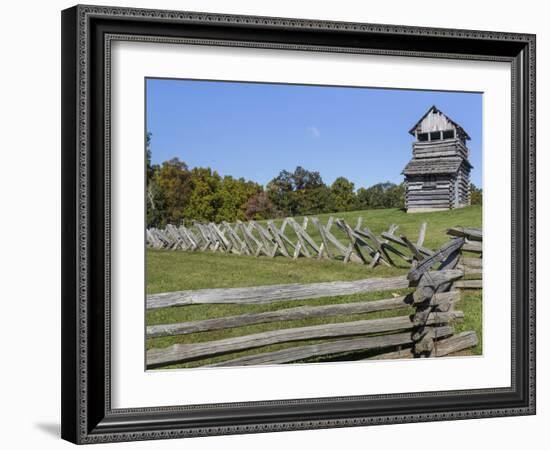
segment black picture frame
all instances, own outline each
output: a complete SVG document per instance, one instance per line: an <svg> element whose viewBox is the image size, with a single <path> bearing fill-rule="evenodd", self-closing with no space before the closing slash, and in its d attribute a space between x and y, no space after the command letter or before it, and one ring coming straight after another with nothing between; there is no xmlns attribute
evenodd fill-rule
<svg viewBox="0 0 550 450"><path fill-rule="evenodd" d="M264 17L241 16L78 5L62 12L62 437L76 444L321 428L535 414L535 36L530 34L428 28ZM191 39L198 43L284 49L360 53L404 56L507 61L512 64L512 237L512 382L510 387L476 390L300 399L242 403L124 409L112 409L110 397L110 209L109 86L110 42L117 39L168 42Z"/></svg>

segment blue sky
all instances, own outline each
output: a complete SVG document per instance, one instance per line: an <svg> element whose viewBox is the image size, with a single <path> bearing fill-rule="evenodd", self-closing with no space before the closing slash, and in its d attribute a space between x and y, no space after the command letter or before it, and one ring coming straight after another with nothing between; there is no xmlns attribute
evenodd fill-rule
<svg viewBox="0 0 550 450"><path fill-rule="evenodd" d="M407 132L425 112L434 104L467 131L471 138L468 144L472 166L471 179L477 185L481 187L482 93L470 93L385 89L181 80L147 79L147 130L153 133L151 146L153 163L159 163L177 156L191 166L211 167L219 173L252 180L264 185L284 169L292 171L298 164L309 170L319 171L325 183L330 184L339 176L344 176L355 183L355 188L366 187L385 181L397 183L403 181L402 170L411 157L413 137Z"/></svg>

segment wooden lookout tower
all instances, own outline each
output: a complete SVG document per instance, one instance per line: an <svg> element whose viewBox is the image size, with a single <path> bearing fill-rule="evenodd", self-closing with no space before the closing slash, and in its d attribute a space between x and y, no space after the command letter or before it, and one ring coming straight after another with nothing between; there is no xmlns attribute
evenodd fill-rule
<svg viewBox="0 0 550 450"><path fill-rule="evenodd" d="M469 152L465 142L471 139L462 127L440 111L433 105L412 128L409 133L417 139L412 146L413 156L402 172L405 177L406 194L405 205L407 212L422 212L444 210L463 207L470 204L470 172L473 167L468 160Z"/></svg>

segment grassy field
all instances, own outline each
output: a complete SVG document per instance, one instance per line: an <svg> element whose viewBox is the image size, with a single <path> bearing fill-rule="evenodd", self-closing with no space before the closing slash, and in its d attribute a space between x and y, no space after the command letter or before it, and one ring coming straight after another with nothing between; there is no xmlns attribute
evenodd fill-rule
<svg viewBox="0 0 550 450"><path fill-rule="evenodd" d="M379 265L372 269L364 265L353 263L346 264L333 260L315 260L304 258L293 260L282 257L269 258L264 256L256 257L217 253L196 253L177 251L147 250L147 293L154 293L193 289L239 287L278 284L350 280L378 277L390 277L404 274L410 269L406 265L391 268ZM436 249L449 239L446 233L447 228L454 226L481 226L481 206L472 206L467 208L441 212L410 214L395 209L360 211L316 216L325 224L330 215L345 219L353 228L361 215L363 224L379 235L393 223L400 225L397 234L406 234L411 240L416 241L421 222L429 223L424 246ZM147 325L175 323L256 312L261 312L303 305L319 305L374 300L405 294L408 290L391 291L290 302L280 302L264 305L193 305L147 311ZM278 329L365 319L388 317L410 314L412 309L399 310L337 317L261 324L231 329L152 339L147 339L147 348L161 348L177 343L195 343ZM455 326L457 331L476 330L480 344L470 352L481 355L481 316L482 308L481 291L474 291L464 295L457 308L465 312L465 320ZM310 340L276 345L261 348L178 365L170 367L193 367L251 354L318 342ZM355 352L351 354L341 354L323 358L322 361L353 360L365 358L373 353ZM306 231L319 243L320 238L311 224ZM332 233L343 242L347 241L334 224ZM315 358L304 362L316 362Z"/></svg>
<svg viewBox="0 0 550 450"><path fill-rule="evenodd" d="M303 283L394 276L406 273L409 267L405 264L403 266L390 268L380 265L372 269L360 264L343 264L338 261L320 261L303 258L292 260L281 257L270 258L265 256L255 257L216 253L200 253L147 250L147 290L148 294L190 289L237 287L286 283ZM445 231L452 226L481 227L481 206L472 206L465 208L440 212L408 214L399 209L391 209L345 212L334 214L317 215L321 222L326 223L331 215L345 220L354 227L359 217L363 217L363 225L378 235L387 229L393 223L399 225L396 235L403 234L416 242L421 222L427 222L428 226L424 245L429 248L438 248L449 239ZM337 226L333 224L332 233L343 242L348 242ZM321 243L320 237L314 227L310 225L307 230L315 241ZM290 227L285 232L294 241ZM401 262L400 258L395 258L396 264ZM301 223L302 217L296 219ZM275 222L280 225L281 220Z"/></svg>

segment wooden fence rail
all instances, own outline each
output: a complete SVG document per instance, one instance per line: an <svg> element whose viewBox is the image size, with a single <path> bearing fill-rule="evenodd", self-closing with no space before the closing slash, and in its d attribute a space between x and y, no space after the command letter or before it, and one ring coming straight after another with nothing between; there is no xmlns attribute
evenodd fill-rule
<svg viewBox="0 0 550 450"><path fill-rule="evenodd" d="M242 326L284 321L358 314L409 308L413 302L411 296L399 296L386 299L364 302L359 302L318 306L303 306L259 313L253 313L181 323L154 325L147 327L147 338L180 335L239 327ZM458 301L459 291L454 291L436 294L437 298L433 302L440 304Z"/></svg>
<svg viewBox="0 0 550 450"><path fill-rule="evenodd" d="M464 239L464 244L461 248L459 257L456 268L464 272L466 279L456 281L452 287L459 289L482 289L483 282L482 278L483 266L482 252L483 244L483 234L481 229L464 227L455 227L446 231L448 235ZM471 254L476 255L474 258Z"/></svg>
<svg viewBox="0 0 550 450"><path fill-rule="evenodd" d="M262 304L280 301L291 301L371 292L406 288L410 286L405 276L389 278L372 278L353 281L342 281L305 284L270 285L253 287L237 288L221 288L171 292L147 295L147 309L152 309L193 304Z"/></svg>
<svg viewBox="0 0 550 450"><path fill-rule="evenodd" d="M219 224L197 222L175 226L170 224L164 229L151 228L146 230L147 245L151 248L192 251L206 251L239 254L240 255L296 258L301 257L323 259L336 259L345 262L357 262L374 266L378 264L389 266L396 265L394 257L410 265L416 263L425 256L429 256L434 252L423 245L427 230L427 224L422 222L417 241L414 245L406 236L394 236L398 226L393 224L380 236L375 235L368 227L364 226L360 216L354 228L343 219L331 216L325 225L317 217L305 217L302 223L291 217L285 218L279 227L273 220L267 220L265 225L253 220L246 222L237 221L234 225L224 221ZM333 231L334 226L339 230L342 237L338 238ZM315 240L308 229L308 225L316 232Z"/></svg>
<svg viewBox="0 0 550 450"><path fill-rule="evenodd" d="M433 256L434 251L424 246L428 223L422 223L415 243L405 235L396 236L398 225L392 224L387 231L378 236L362 223L360 216L354 228L343 219L331 216L325 225L316 217L305 217L302 223L291 217L285 218L279 227L270 219L263 225L256 221L229 223L203 223L196 221L189 225L169 225L163 230L155 228L146 230L147 245L153 248L192 251L207 251L257 256L261 255L270 257L281 256L294 259L301 257L323 259L327 258L340 260L344 262L356 262L366 264L372 267L381 264L388 266L396 266L395 257L414 267L427 257ZM482 254L482 229L467 227L455 227L448 230L448 234L454 238L463 240L462 250ZM309 223L317 233L317 242L307 230ZM332 231L334 224L339 229L343 237L338 239Z"/></svg>
<svg viewBox="0 0 550 450"><path fill-rule="evenodd" d="M258 304L388 290L410 287L414 289L411 294L378 300L316 306L303 306L181 323L147 326L147 338L151 339L234 328L257 324L316 318L323 318L395 310L399 316L386 318L351 320L343 322L287 328L204 342L172 345L166 348L153 348L147 351L147 368L155 368L211 358L278 344L320 339L318 343L298 345L286 349L230 358L225 361L203 365L228 366L287 363L357 351L383 351L371 357L379 359L415 357L443 356L478 345L477 335L471 331L455 335L453 324L464 317L464 313L455 310L455 304L461 297L460 289L473 282L481 283L481 280L464 279L466 267L482 268L479 258L463 257L462 252L469 241L470 233L481 243L481 234L467 229L451 229L449 242L429 255L419 251L419 259L406 277L297 285L264 286L245 288L200 290L152 295L148 297L147 308L180 307L195 303L217 303ZM381 248L373 244L370 251L384 259ZM302 235L303 246L311 252L315 249ZM349 234L358 239L365 237L348 228ZM413 245L418 248L424 243L420 239ZM297 227L291 219L287 226ZM303 225L296 229L301 232Z"/></svg>
<svg viewBox="0 0 550 450"><path fill-rule="evenodd" d="M315 306L301 306L180 323L147 326L147 339L152 339L235 328L251 325L316 318L348 316L343 322L287 328L204 342L172 345L166 348L153 348L147 351L147 368L155 368L201 360L284 343L299 343L290 348L250 355L237 355L227 360L203 365L228 366L287 363L357 351L376 351L369 357L375 359L444 356L478 345L476 332L468 331L455 335L453 325L465 316L454 308L462 295L461 289L482 289L482 260L479 255L483 240L480 229L457 227L448 230L450 240L436 251L423 248L426 226L421 227L418 240L414 243L405 236L395 237L396 226L392 225L379 239L360 223L354 230L340 218L323 225L314 217L310 221L320 232L323 243L317 245L306 232L307 220L300 224L290 217L278 229L272 221L264 228L256 222L239 223L237 227L199 225L193 231L167 226L167 231L179 245L230 249L238 248L245 252L243 243L248 242L246 249L254 254L264 253L271 256L282 247L295 256L301 254L319 257L338 250L344 258L368 259L392 265L390 254L397 255L390 242L410 249L412 267L407 276L321 283L262 286L242 288L171 292L147 296L147 309L178 307L194 304L261 304L414 288L410 294L377 300ZM394 310L399 316L387 318L351 320L352 315ZM332 226L337 226L349 236L350 243L329 247L328 243L333 242ZM296 244L289 243L284 231L289 226L299 238ZM168 242L164 234L148 229L152 241ZM322 341L312 344L298 344L308 340ZM243 234L233 233L238 228Z"/></svg>

